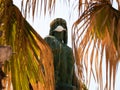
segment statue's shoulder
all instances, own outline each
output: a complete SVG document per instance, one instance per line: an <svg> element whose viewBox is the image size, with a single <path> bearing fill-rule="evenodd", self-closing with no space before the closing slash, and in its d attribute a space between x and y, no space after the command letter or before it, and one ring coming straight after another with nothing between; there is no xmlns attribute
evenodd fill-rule
<svg viewBox="0 0 120 90"><path fill-rule="evenodd" d="M50 35L44 38L44 40L49 44L51 48L59 48L60 43L54 36L50 36Z"/></svg>
<svg viewBox="0 0 120 90"><path fill-rule="evenodd" d="M47 43L52 42L50 43L55 42L57 41L55 37L50 35L48 37L47 35L44 39Z"/></svg>
<svg viewBox="0 0 120 90"><path fill-rule="evenodd" d="M44 40L54 40L56 38L53 36L49 35L45 37Z"/></svg>

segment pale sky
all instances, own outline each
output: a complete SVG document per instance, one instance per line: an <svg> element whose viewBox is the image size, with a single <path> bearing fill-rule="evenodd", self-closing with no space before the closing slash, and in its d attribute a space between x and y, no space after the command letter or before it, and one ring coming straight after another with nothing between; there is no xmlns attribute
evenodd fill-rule
<svg viewBox="0 0 120 90"><path fill-rule="evenodd" d="M44 16L42 13L40 17L39 13L37 16L36 14L33 22L31 14L30 17L27 18L27 20L35 30L39 33L42 38L43 38L49 34L49 25L51 21L55 18L63 18L67 21L68 31L69 31L68 38L68 44L71 48L71 28L73 23L77 18L77 12L75 12L73 8L70 8L70 9L64 6L64 7L57 3L57 5L55 13L51 15L51 17L48 15L47 14L44 18ZM120 84L119 86L120 82L120 77L119 79L120 75L120 65L119 64L118 70L119 72L117 72L116 83L116 90L120 90ZM97 84L96 86L95 81L92 81L91 83L90 90L97 90ZM21 6L21 0L13 0L15 5L17 5L19 8L20 10ZM117 8L116 4L114 2L114 7ZM71 18L69 17L71 12L72 12ZM76 0L71 0L71 2L75 1ZM62 1L63 1L65 0L60 0ZM55 0L58 1L59 1L59 0ZM105 73L104 71L103 73Z"/></svg>

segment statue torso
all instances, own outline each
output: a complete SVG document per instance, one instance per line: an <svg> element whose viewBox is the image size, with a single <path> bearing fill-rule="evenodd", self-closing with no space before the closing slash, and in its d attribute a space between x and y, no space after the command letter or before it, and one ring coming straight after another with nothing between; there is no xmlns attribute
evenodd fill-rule
<svg viewBox="0 0 120 90"><path fill-rule="evenodd" d="M63 85L65 84L72 85L72 79L73 73L74 61L73 56L72 49L65 44L58 41L55 37L51 36L49 36L45 38L45 41L48 43L52 50L54 58L54 63L55 77L56 84L63 84Z"/></svg>

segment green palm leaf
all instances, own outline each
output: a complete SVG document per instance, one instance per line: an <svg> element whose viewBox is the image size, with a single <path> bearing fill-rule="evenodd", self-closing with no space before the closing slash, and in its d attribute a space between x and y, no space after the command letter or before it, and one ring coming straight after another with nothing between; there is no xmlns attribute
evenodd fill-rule
<svg viewBox="0 0 120 90"><path fill-rule="evenodd" d="M35 90L54 90L54 78L53 61L52 54L50 49L43 39L41 38L22 16L20 12L17 7L13 5L11 0L5 1L7 0L0 0L0 29L3 33L3 34L0 38L0 44L3 45L10 45L15 53L16 54L13 54L9 62L6 62L4 66L4 70L8 76L5 80L4 82L4 86L6 86L6 89L9 90L11 89L11 84L14 90L30 90L30 86L31 87Z"/></svg>

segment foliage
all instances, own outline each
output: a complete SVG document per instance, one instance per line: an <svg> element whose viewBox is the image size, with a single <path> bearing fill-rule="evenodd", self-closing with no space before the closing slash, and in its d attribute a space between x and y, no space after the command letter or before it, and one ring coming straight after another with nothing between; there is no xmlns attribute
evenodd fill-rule
<svg viewBox="0 0 120 90"><path fill-rule="evenodd" d="M80 53L76 55L77 65L77 66L81 68L77 69L79 70L79 74L83 82L83 78L85 74L81 72L83 72L83 68L85 65L86 76L87 74L86 80L89 80L85 82L89 85L91 77L91 75L93 75L95 80L99 85L98 89L102 90L105 88L108 90L116 90L115 89L115 83L116 71L118 63L118 61L120 57L120 42L119 44L120 38L119 26L120 18L120 12L114 9L110 3L104 2L97 2L90 5L76 22L75 21L74 27L73 38L76 38L73 40L73 44L75 53ZM105 77L106 81L105 86L104 88L103 81L103 66L104 53L106 56L106 79ZM88 68L89 60L90 62L90 68ZM80 38L82 38L81 42L80 39ZM108 71L109 69L110 71L110 72ZM79 22L79 26L78 24ZM89 72L90 70L90 74ZM109 82L109 86L108 84ZM113 89L112 88L113 85Z"/></svg>
<svg viewBox="0 0 120 90"><path fill-rule="evenodd" d="M4 82L4 86L6 87L6 90L11 90L12 87L15 90L29 90L32 88L35 90L54 90L54 78L53 59L52 54L50 49L46 43L37 33L28 23L22 16L20 12L17 7L13 5L12 0L0 0L0 32L1 30L3 34L2 35L0 38L0 45L7 45L11 46L12 49L15 54L13 54L10 60L11 61L6 62L3 69L6 73L8 77L6 78Z"/></svg>
<svg viewBox="0 0 120 90"><path fill-rule="evenodd" d="M86 85L89 86L91 75L93 75L95 80L99 85L98 89L102 90L103 88L109 90L114 90L116 71L117 66L120 58L120 34L119 25L120 19L119 21L120 11L119 13L120 7L120 1L116 0L118 5L118 11L113 8L112 9L113 0L78 0L78 8L79 16L78 20L74 23L72 33L72 41L74 54L78 71L78 75L80 78L80 83L85 82ZM4 11L0 6L0 18L4 21L6 26L3 27L5 28L0 28L2 30L4 30L5 35L0 40L0 44L10 44L15 52L19 51L20 54L17 54L12 57L10 62L8 64L9 67L14 68L13 66L11 67L10 64L11 62L14 66L17 66L17 70L22 70L21 66L19 66L19 63L22 63L22 65L26 65L28 63L24 63L28 60L34 61L31 59L24 59L27 58L35 58L35 61L36 65L32 67L34 67L38 66L39 64L37 60L37 55L39 54L34 54L40 51L43 52L44 50L40 48L38 48L39 46L38 41L42 42L42 46L40 45L41 47L46 46L45 51L46 51L47 46L42 39L38 39L38 37L40 38L34 31L31 27L29 28L27 27L31 26L24 20L22 20L22 24L17 22L21 20L18 16L21 16L18 12L14 11L12 11L18 13L16 14L11 14L12 10L11 12L10 7L8 12L7 7L4 14L5 14L10 17L6 17L5 16L2 12ZM33 11L32 15L34 16L35 10L39 8L38 6L40 6L41 10L41 12L43 8L45 13L48 11L50 14L53 9L54 12L56 0L26 0L26 7L25 11L27 15L31 8ZM103 66L104 54L106 59L106 78L105 88L103 85L103 75L102 71L103 69L102 64ZM13 19L9 19L13 17L11 16L16 16L17 21ZM18 71L11 70L13 74L18 72ZM32 53L31 55L25 52L28 51ZM31 44L31 42L37 43L35 45ZM69 3L71 1L69 0L64 0ZM30 55L34 56L36 57L28 57L27 55L32 56ZM86 72L86 79L83 77ZM40 75L44 77L43 73ZM44 83L44 79L39 79L42 80ZM22 4L23 6L23 1L25 0L22 0ZM20 27L26 27L22 29ZM24 41L25 45L22 45ZM84 74L83 70L86 70ZM5 0L1 0L0 3L3 1ZM18 57L22 57L20 58L17 60ZM18 30L14 28L19 28ZM38 67L37 68L38 72L39 71ZM43 71L41 70L40 70L41 73ZM18 80L22 80L20 79L15 79ZM2 19L6 18L6 20ZM40 5L39 4L40 1Z"/></svg>

